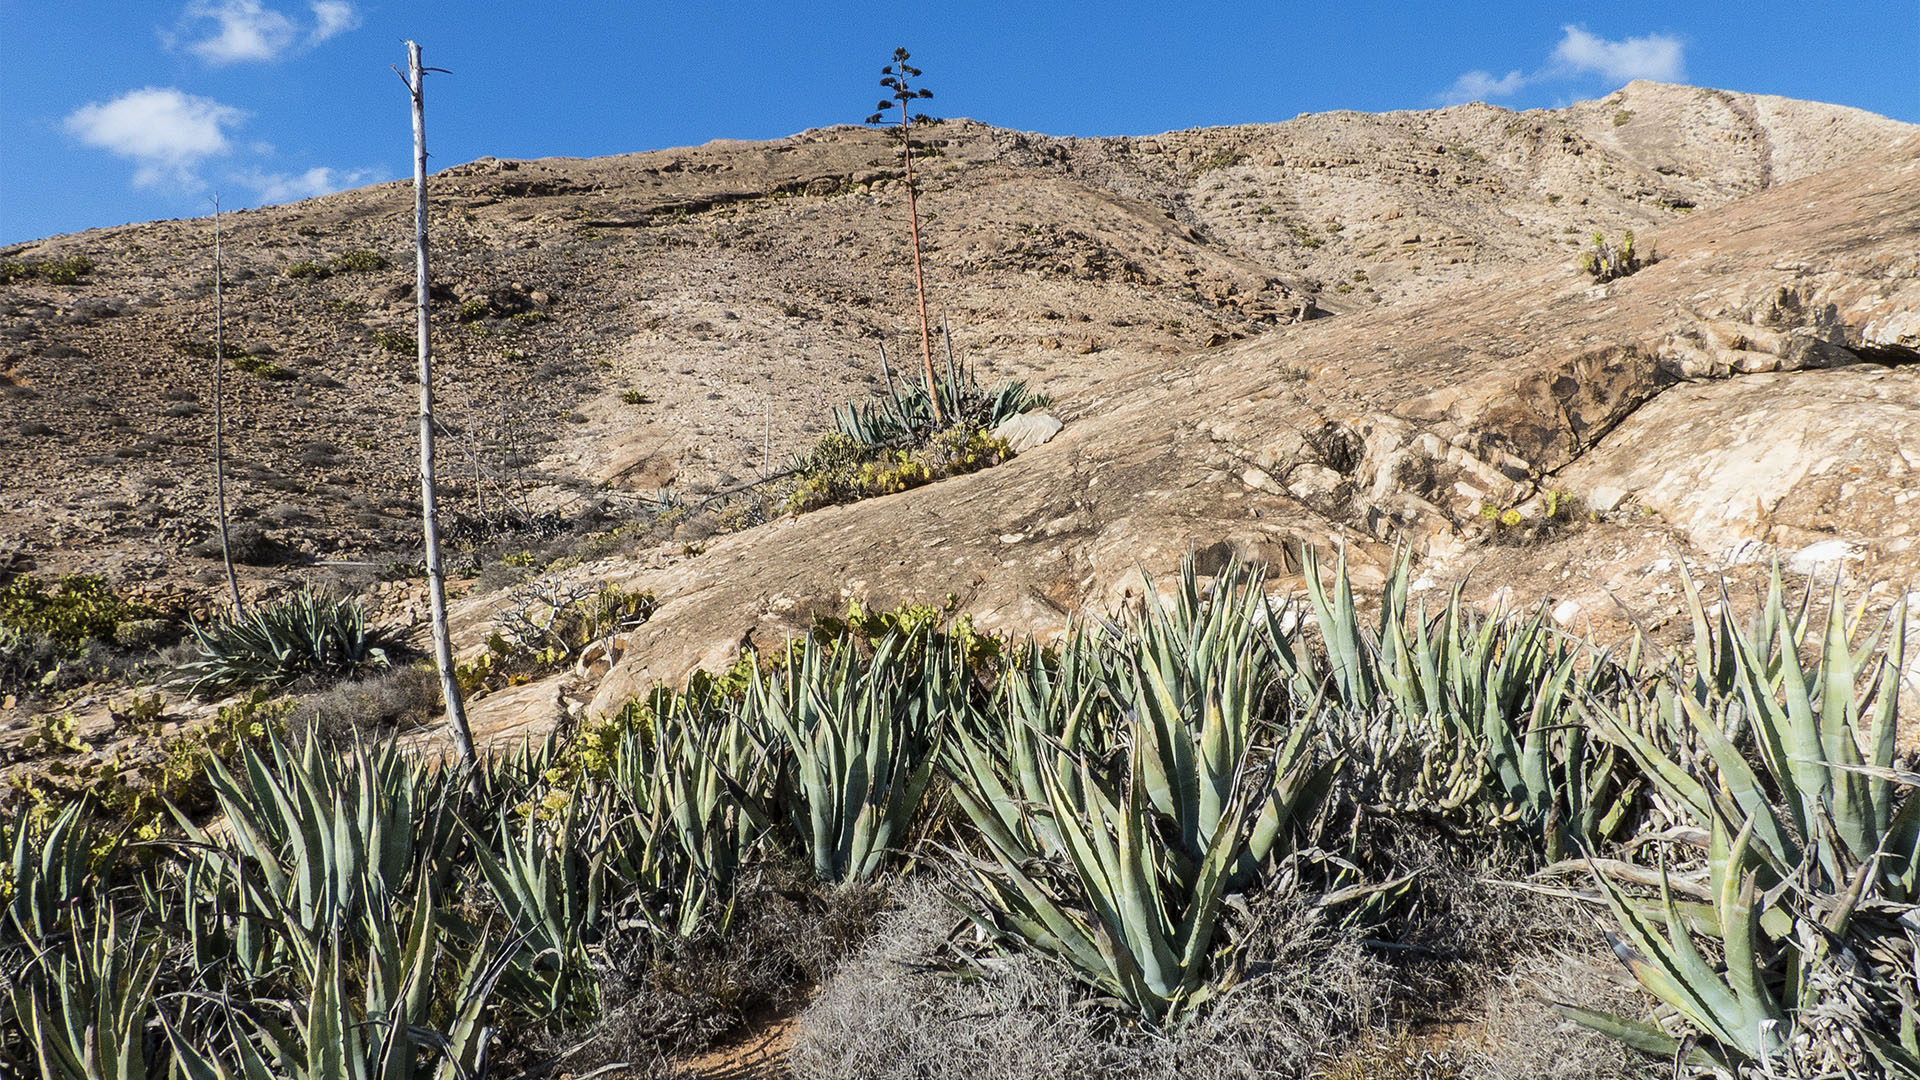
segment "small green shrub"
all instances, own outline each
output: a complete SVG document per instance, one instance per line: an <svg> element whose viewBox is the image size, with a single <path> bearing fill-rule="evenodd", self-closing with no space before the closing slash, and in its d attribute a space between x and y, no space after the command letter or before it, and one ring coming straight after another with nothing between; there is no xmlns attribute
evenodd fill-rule
<svg viewBox="0 0 1920 1080"><path fill-rule="evenodd" d="M1580 267L1599 282L1604 283L1630 275L1656 260L1650 246L1643 250L1636 250L1635 238L1632 230L1627 230L1619 244L1608 243L1603 233L1593 233L1590 248L1581 256Z"/></svg>
<svg viewBox="0 0 1920 1080"><path fill-rule="evenodd" d="M294 374L287 369L260 357L242 354L231 358L232 365L238 370L269 381L285 381L295 378Z"/></svg>
<svg viewBox="0 0 1920 1080"><path fill-rule="evenodd" d="M375 330L372 334L372 341L378 347L390 353L404 355L416 352L418 343L415 338L406 334L391 331Z"/></svg>
<svg viewBox="0 0 1920 1080"><path fill-rule="evenodd" d="M100 576L74 575L60 577L51 588L35 577L21 574L0 587L0 624L17 632L43 635L63 649L76 649L91 640L112 641L121 622L156 618L160 613L150 608L128 602L115 594Z"/></svg>
<svg viewBox="0 0 1920 1080"><path fill-rule="evenodd" d="M348 273L371 272L385 270L391 265L387 257L375 251L364 249L359 249L344 253L331 260L330 267L335 273Z"/></svg>
<svg viewBox="0 0 1920 1080"><path fill-rule="evenodd" d="M915 449L867 449L851 437L837 431L823 436L801 462L799 484L787 499L787 510L796 513L907 490L946 476L960 475L997 464L1013 455L1007 444L974 426L958 426L935 433L925 446Z"/></svg>
<svg viewBox="0 0 1920 1080"><path fill-rule="evenodd" d="M1222 149L1197 162L1192 170L1191 177L1196 179L1210 172L1245 164L1249 159L1248 155L1242 152L1226 149Z"/></svg>
<svg viewBox="0 0 1920 1080"><path fill-rule="evenodd" d="M461 303L456 314L457 320L461 322L474 322L487 316L491 310L491 306L488 300L482 297L470 297Z"/></svg>
<svg viewBox="0 0 1920 1080"><path fill-rule="evenodd" d="M37 280L56 285L70 285L79 283L96 269L94 262L86 255L75 255L62 259L9 261L0 261L0 284L10 284L18 281Z"/></svg>
<svg viewBox="0 0 1920 1080"><path fill-rule="evenodd" d="M290 265L286 271L287 277L295 279L305 279L309 278L319 280L332 276L332 270L325 265L308 260L304 260Z"/></svg>
<svg viewBox="0 0 1920 1080"><path fill-rule="evenodd" d="M71 654L71 650L64 649L45 634L22 630L0 622L0 689L44 687L57 682L61 662Z"/></svg>

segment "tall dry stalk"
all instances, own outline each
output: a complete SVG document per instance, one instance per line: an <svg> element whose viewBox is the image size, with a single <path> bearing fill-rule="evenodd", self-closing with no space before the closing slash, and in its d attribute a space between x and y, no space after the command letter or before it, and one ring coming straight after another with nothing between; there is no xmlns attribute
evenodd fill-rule
<svg viewBox="0 0 1920 1080"><path fill-rule="evenodd" d="M219 196L213 196L214 213L213 220L216 315L215 335L214 408L214 476L221 555L235 617L242 615L243 606L230 548L229 518L225 490L224 463L224 324L223 255L221 241Z"/></svg>
<svg viewBox="0 0 1920 1080"><path fill-rule="evenodd" d="M408 72L405 77L411 96L414 154L417 354L420 395L419 416L419 445L422 515L435 657L441 683L447 718L462 765L471 768L475 761L474 748L453 663L436 514L429 309L430 291L423 78L427 70L422 66L420 45L408 40Z"/></svg>

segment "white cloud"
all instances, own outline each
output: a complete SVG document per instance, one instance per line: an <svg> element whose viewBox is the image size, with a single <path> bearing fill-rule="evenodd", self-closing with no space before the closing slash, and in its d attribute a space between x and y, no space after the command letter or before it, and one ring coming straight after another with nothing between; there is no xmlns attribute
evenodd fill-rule
<svg viewBox="0 0 1920 1080"><path fill-rule="evenodd" d="M362 22L361 16L352 3L342 0L315 0L310 5L316 22L308 38L309 44L317 44L340 34L357 28Z"/></svg>
<svg viewBox="0 0 1920 1080"><path fill-rule="evenodd" d="M255 191L259 204L284 203L313 197L363 185L374 180L380 174L374 169L337 170L329 167L315 167L298 174L269 173L256 169L234 173L232 180Z"/></svg>
<svg viewBox="0 0 1920 1080"><path fill-rule="evenodd" d="M205 159L226 154L231 149L225 130L245 120L245 112L174 88L150 87L129 92L108 102L85 105L65 118L66 130L82 142L134 161L137 166L133 181L136 186L155 187L171 183L190 190L201 186L194 169Z"/></svg>
<svg viewBox="0 0 1920 1080"><path fill-rule="evenodd" d="M181 32L163 35L170 47L187 38L185 48L212 65L276 61L299 48L311 47L360 26L363 18L351 0L313 0L309 4L313 22L303 33L300 21L257 0L191 0L183 11Z"/></svg>
<svg viewBox="0 0 1920 1080"><path fill-rule="evenodd" d="M1497 79L1486 71L1474 70L1461 75L1449 89L1439 96L1443 104L1452 105L1509 96L1516 92L1529 81L1528 77L1518 70L1512 71Z"/></svg>
<svg viewBox="0 0 1920 1080"><path fill-rule="evenodd" d="M1591 34L1583 28L1569 25L1563 28L1564 35L1551 56L1555 64L1575 72L1593 72L1620 83L1640 79L1676 81L1684 78L1684 45L1678 38L1657 34L1612 41Z"/></svg>
<svg viewBox="0 0 1920 1080"><path fill-rule="evenodd" d="M269 61L279 58L294 42L298 34L294 21L280 12L265 8L256 0L195 0L186 7L185 18L193 23L211 19L216 25L214 35L187 44L188 49L208 62L218 65L249 61Z"/></svg>
<svg viewBox="0 0 1920 1080"><path fill-rule="evenodd" d="M1685 77L1684 42L1674 36L1655 34L1612 41L1593 34L1579 26L1563 26L1563 35L1543 66L1531 72L1515 70L1497 78L1483 70L1468 71L1435 98L1441 104L1448 105L1510 97L1529 86L1597 74L1613 84L1608 90L1635 79L1678 81Z"/></svg>

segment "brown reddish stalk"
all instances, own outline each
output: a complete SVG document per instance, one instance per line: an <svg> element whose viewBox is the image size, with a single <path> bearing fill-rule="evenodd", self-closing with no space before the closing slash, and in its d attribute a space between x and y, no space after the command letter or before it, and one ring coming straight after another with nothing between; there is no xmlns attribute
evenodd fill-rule
<svg viewBox="0 0 1920 1080"><path fill-rule="evenodd" d="M924 370L935 423L944 427L947 421L938 394L938 384L932 358L930 328L922 265L921 248L911 150L911 122L906 99L899 100L902 115L901 126L914 272L923 349Z"/></svg>

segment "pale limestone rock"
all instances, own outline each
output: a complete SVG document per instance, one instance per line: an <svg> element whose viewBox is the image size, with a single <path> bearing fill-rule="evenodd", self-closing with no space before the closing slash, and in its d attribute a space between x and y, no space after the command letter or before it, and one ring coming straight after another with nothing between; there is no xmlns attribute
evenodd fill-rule
<svg viewBox="0 0 1920 1080"><path fill-rule="evenodd" d="M1039 412L1028 412L1007 419L993 429L993 437L1005 440L1016 455L1044 444L1054 438L1063 428L1063 422L1048 414Z"/></svg>
<svg viewBox="0 0 1920 1080"><path fill-rule="evenodd" d="M1608 484L1601 484L1589 490L1586 501L1589 509L1596 513L1609 513L1616 509L1628 496L1628 492L1620 487Z"/></svg>

